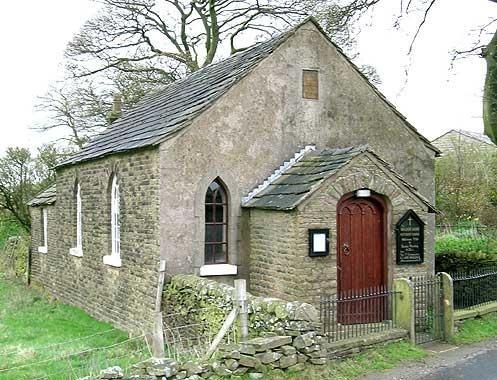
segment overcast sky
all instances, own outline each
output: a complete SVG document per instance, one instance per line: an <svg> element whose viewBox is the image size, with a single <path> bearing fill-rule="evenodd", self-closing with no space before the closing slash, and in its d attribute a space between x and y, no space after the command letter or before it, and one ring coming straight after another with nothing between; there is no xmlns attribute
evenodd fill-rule
<svg viewBox="0 0 497 380"><path fill-rule="evenodd" d="M413 54L407 56L410 39L408 31L393 29L393 15L398 6L398 0L385 0L369 19L361 34L359 46L361 62L373 65L379 73L382 80L381 90L408 118L426 137L433 138L452 127L482 132L481 105L482 89L485 71L485 61L479 57L459 62L450 72L450 53L453 48L466 48L471 42L470 31L485 22L492 16L497 17L497 5L487 0L440 0L433 10L417 41ZM49 87L61 74L64 48L86 19L96 12L96 4L88 0L17 0L2 3L0 18L0 46L2 52L0 62L0 110L1 115L0 154L8 146L25 146L33 148L52 139L54 135L42 134L29 129L39 117L33 110L37 96L43 95ZM407 86L404 70L409 67Z"/></svg>

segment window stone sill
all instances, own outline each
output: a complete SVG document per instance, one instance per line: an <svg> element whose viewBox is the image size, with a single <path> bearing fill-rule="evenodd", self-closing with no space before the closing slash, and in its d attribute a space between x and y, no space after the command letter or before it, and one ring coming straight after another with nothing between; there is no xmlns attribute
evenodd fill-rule
<svg viewBox="0 0 497 380"><path fill-rule="evenodd" d="M69 253L71 255L77 257L81 257L83 256L83 252L81 247L73 247L75 248L70 248Z"/></svg>
<svg viewBox="0 0 497 380"><path fill-rule="evenodd" d="M200 267L200 277L215 276L237 275L238 268L236 265L224 264L213 264L209 265L204 265Z"/></svg>
<svg viewBox="0 0 497 380"><path fill-rule="evenodd" d="M46 254L48 251L47 246L39 246L38 248L38 252L41 253L42 253Z"/></svg>
<svg viewBox="0 0 497 380"><path fill-rule="evenodd" d="M121 258L115 255L107 255L103 257L103 263L110 266L115 267L121 267L122 265Z"/></svg>

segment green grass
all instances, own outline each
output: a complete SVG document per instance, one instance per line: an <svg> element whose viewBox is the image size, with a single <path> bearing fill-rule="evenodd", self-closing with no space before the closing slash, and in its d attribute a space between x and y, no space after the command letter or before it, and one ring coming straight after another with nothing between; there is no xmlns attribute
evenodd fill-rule
<svg viewBox="0 0 497 380"><path fill-rule="evenodd" d="M338 380L349 380L356 379L368 373L378 372L397 367L399 365L406 362L418 361L426 357L427 353L422 349L407 342L398 342L375 348L341 361L335 361L325 366L319 367L318 366L310 367L304 371L294 373L278 371L271 373L269 378L273 380L310 380L308 379L319 380L331 379Z"/></svg>
<svg viewBox="0 0 497 380"><path fill-rule="evenodd" d="M135 341L104 351L96 351L71 356L71 354L124 342L128 337L124 332L113 330L110 325L96 321L79 309L52 301L39 292L0 276L0 380L50 378L48 379L72 379L98 373L103 368L116 365L125 368L147 357L141 340ZM427 356L424 350L405 342L399 342L376 348L342 361L334 362L322 367L313 367L299 373L271 373L271 379L354 379L366 373L380 371L392 368L404 362L419 360ZM4 370L18 366L27 366L8 371ZM78 340L76 339L93 335L93 337Z"/></svg>
<svg viewBox="0 0 497 380"><path fill-rule="evenodd" d="M454 344L466 344L473 343L496 337L497 337L497 314L493 313L479 318L466 320L459 328L453 339Z"/></svg>
<svg viewBox="0 0 497 380"><path fill-rule="evenodd" d="M131 341L123 344L128 338L126 333L113 329L109 324L98 322L79 309L50 300L38 292L23 285L6 279L0 273L0 379L34 379L46 377L52 379L70 379L98 373L100 369L115 365L126 367L144 358L144 348L142 339ZM113 349L92 351L77 355L71 354L108 346L118 344ZM26 366L14 370L4 371L19 366ZM94 337L82 339L91 335Z"/></svg>

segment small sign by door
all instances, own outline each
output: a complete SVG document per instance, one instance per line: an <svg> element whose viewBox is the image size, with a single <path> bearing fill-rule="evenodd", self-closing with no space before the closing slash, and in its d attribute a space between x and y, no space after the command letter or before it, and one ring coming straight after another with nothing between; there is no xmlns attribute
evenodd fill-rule
<svg viewBox="0 0 497 380"><path fill-rule="evenodd" d="M424 259L424 223L413 210L409 210L399 221L396 226L397 259L397 264L415 264L422 263Z"/></svg>

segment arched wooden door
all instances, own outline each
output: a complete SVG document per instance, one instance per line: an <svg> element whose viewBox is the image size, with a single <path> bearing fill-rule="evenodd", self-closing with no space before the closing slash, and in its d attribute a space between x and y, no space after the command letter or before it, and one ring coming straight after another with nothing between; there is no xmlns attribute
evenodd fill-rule
<svg viewBox="0 0 497 380"><path fill-rule="evenodd" d="M349 301L343 299L347 298L356 297L361 294L367 289L378 291L385 288L387 277L385 239L385 205L378 196L364 198L349 197L340 202L338 209L337 269L338 291L339 297L343 300L338 303L338 321L342 323L369 323L383 321L387 316L386 301L384 297L369 298L363 300Z"/></svg>

